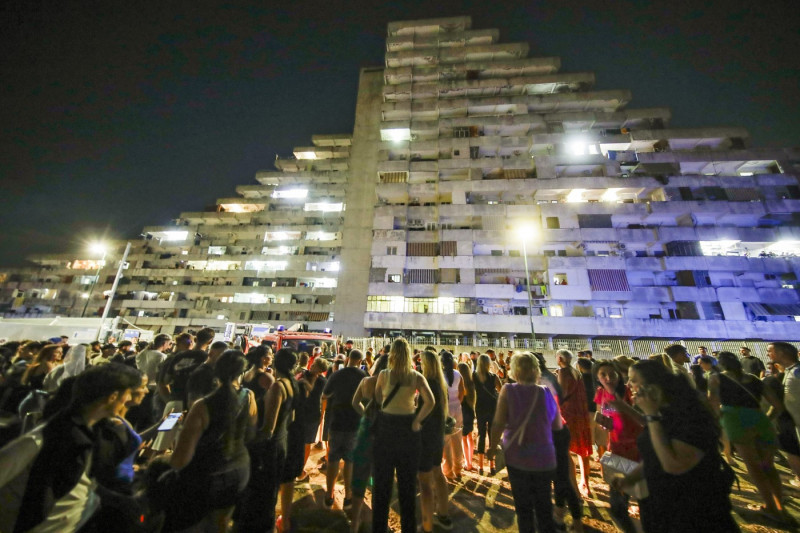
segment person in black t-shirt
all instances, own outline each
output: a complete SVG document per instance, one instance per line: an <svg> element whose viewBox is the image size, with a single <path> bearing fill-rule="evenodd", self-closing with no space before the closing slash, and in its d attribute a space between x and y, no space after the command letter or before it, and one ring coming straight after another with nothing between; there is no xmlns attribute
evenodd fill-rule
<svg viewBox="0 0 800 533"><path fill-rule="evenodd" d="M759 378L763 378L765 376L766 370L764 363L759 359L751 354L751 350L745 346L740 348L741 363L744 373L752 374Z"/></svg>
<svg viewBox="0 0 800 533"><path fill-rule="evenodd" d="M643 528L648 532L681 532L685 531L732 532L740 531L731 514L730 494L732 478L718 450L720 430L711 411L687 380L673 373L657 359L635 363L629 370L629 384L635 404L645 414L646 426L636 442L643 462L632 473L613 478L611 484L613 490L623 490L631 487L641 479L646 479L649 496L639 501Z"/></svg>
<svg viewBox="0 0 800 533"><path fill-rule="evenodd" d="M196 335L195 349L179 352L164 361L158 373L157 384L158 393L165 403L173 401L181 402L180 409L185 410L189 409L187 389L189 377L195 369L206 361L208 356L206 351L212 342L215 334L214 330L210 328L203 328Z"/></svg>
<svg viewBox="0 0 800 533"><path fill-rule="evenodd" d="M188 405L193 404L196 400L209 394L217 388L218 382L215 376L214 369L216 362L219 358L228 348L228 344L223 341L216 341L210 347L206 361L193 370L189 376L187 383L187 389Z"/></svg>
<svg viewBox="0 0 800 533"><path fill-rule="evenodd" d="M344 509L349 509L351 502L352 453L355 446L355 439L360 419L359 415L352 406L352 399L360 383L367 375L360 367L363 356L361 351L354 349L349 352L347 366L331 374L323 391L323 397L328 400L328 410L331 417L326 478L327 482L327 490L325 501L327 507L332 506L335 483L339 470L340 459L345 461L344 474L345 494Z"/></svg>

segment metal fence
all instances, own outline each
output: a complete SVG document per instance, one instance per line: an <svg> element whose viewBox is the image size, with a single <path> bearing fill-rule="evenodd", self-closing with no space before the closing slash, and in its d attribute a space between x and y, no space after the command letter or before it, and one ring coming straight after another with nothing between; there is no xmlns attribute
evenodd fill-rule
<svg viewBox="0 0 800 533"><path fill-rule="evenodd" d="M556 350L565 349L574 352L591 349L596 359L606 359L621 355L642 358L646 358L654 353L662 352L665 347L671 344L683 344L690 355L698 354L701 346L706 347L709 354L714 351L729 351L738 355L741 347L749 347L753 355L766 362L768 342L760 340L728 341L712 340L688 340L657 338L651 339L619 339L543 338L533 342L529 339L519 339L499 338L489 339L481 337L423 336L413 336L407 339L413 348L422 349L430 345L438 350L444 348L455 353L477 351L482 353L489 349L508 351L537 351L543 353L548 360L554 360ZM365 337L352 339L355 347L363 350L372 346L376 351L393 340L391 337Z"/></svg>

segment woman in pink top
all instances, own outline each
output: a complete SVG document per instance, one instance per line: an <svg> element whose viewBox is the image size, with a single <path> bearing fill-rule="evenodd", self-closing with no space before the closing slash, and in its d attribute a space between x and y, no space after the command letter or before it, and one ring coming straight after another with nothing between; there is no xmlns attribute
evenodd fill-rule
<svg viewBox="0 0 800 533"><path fill-rule="evenodd" d="M609 452L639 463L640 457L636 441L644 426L644 417L633 409L631 391L623 381L620 370L614 362L607 360L596 364L594 370L596 380L599 384L594 400L597 406L598 419L598 423L609 431ZM629 496L620 491L610 490L610 513L617 527L625 533L636 531L628 513Z"/></svg>
<svg viewBox="0 0 800 533"><path fill-rule="evenodd" d="M491 433L491 445L486 455L493 459L502 434L502 445L505 455L520 532L554 532L551 486L556 468L556 454L551 433L562 428L562 421L557 403L548 388L536 385L540 374L538 363L531 353L520 353L511 358L511 373L517 383L503 385L499 396Z"/></svg>

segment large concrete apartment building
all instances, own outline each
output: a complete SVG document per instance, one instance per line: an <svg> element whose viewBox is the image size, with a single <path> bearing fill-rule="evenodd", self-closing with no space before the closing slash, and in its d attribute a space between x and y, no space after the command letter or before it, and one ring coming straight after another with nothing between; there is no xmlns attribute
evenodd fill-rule
<svg viewBox="0 0 800 533"><path fill-rule="evenodd" d="M475 338L501 339L527 346L533 334L542 342L556 338L773 339L800 340L800 182L800 149L751 149L745 129L713 127L690 129L670 124L669 109L628 107L630 91L595 88L592 72L562 72L556 57L530 57L527 43L501 43L496 29L472 29L470 17L389 23L384 67L361 70L353 134L314 136L312 146L296 147L293 157L276 160L276 171L256 173L257 184L237 187L237 197L219 199L214 209L180 214L171 226L147 227L134 245L110 313L142 328L170 332L229 323L302 323L351 336L401 334L436 337L443 343L476 344ZM97 276L98 260L78 250L71 256L32 257L35 267L1 273L4 316L36 313L91 316L99 314L114 277L110 262Z"/></svg>

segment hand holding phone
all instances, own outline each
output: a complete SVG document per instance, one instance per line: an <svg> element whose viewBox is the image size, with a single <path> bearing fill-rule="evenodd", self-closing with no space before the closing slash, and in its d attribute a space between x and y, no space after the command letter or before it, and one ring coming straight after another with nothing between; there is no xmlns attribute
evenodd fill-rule
<svg viewBox="0 0 800 533"><path fill-rule="evenodd" d="M159 426L157 429L159 431L169 431L173 429L182 416L182 413L178 412L179 413L170 413Z"/></svg>

